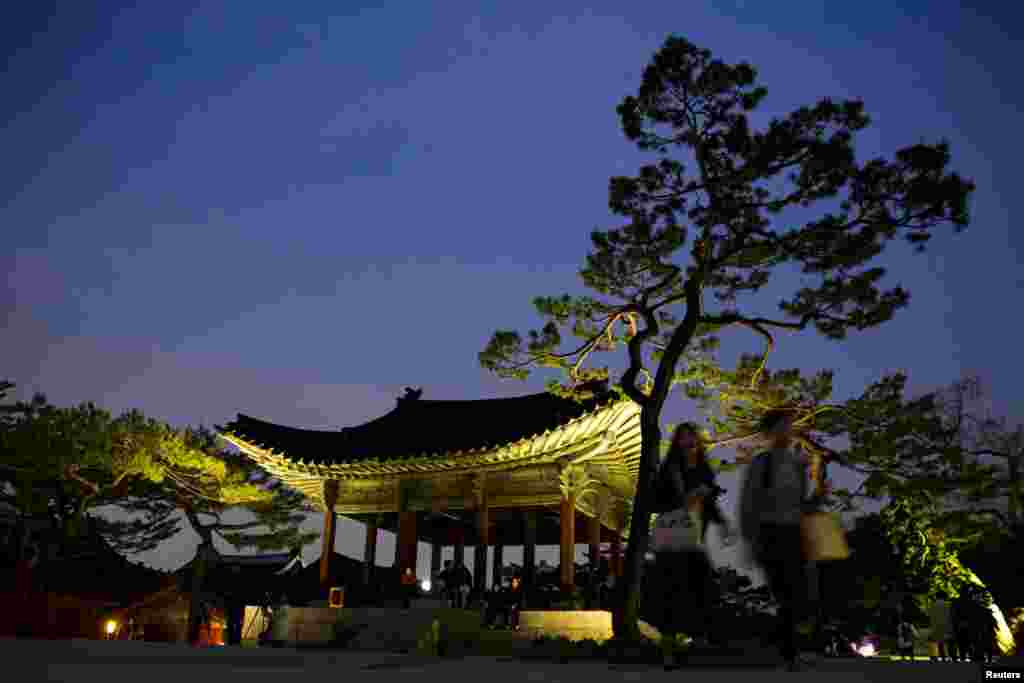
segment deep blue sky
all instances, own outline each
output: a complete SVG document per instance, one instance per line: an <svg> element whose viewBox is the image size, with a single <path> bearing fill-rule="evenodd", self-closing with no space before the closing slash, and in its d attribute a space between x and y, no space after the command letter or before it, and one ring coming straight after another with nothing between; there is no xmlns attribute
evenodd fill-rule
<svg viewBox="0 0 1024 683"><path fill-rule="evenodd" d="M912 305L886 326L836 344L808 334L781 338L774 367L835 368L838 398L854 395L887 370L906 369L915 390L931 389L976 371L987 381L996 413L1021 415L1018 308L1023 292L1020 233L1011 234L1011 214L1021 215L1019 158L1021 18L1009 3L988 2L985 10L958 9L954 3L821 3L685 2L627 10L619 3L509 3L398 3L364 11L336 2L255 2L27 3L5 15L0 43L10 49L0 79L0 266L6 277L0 300L5 375L26 395L41 390L60 405L92 400L115 412L133 407L178 424L221 423L240 411L296 426L331 428L359 423L388 411L404 385L424 386L424 398L479 398L541 390L542 377L523 385L501 382L480 370L475 357L496 327L527 328L535 323L530 298L580 289L577 276L591 229L615 224L607 209L608 176L634 172L643 158L621 136L614 111L668 33L677 32L729 61L750 60L769 89L764 115L781 114L823 96L863 98L876 123L857 147L863 159L921 140L949 139L956 169L977 181L972 227L963 235L942 234L923 258L897 246L884 259L893 277L912 291ZM189 558L195 541L188 535L146 560L170 568ZM361 526L341 523L339 549L361 557ZM726 345L727 354L758 350L758 338L738 332ZM692 413L681 398L665 417ZM393 544L386 538L379 557L390 564Z"/></svg>

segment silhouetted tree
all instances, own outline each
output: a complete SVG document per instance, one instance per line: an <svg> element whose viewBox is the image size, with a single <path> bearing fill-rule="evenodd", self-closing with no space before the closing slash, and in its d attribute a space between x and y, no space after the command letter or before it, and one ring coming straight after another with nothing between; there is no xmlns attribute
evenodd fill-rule
<svg viewBox="0 0 1024 683"><path fill-rule="evenodd" d="M67 540L77 539L85 515L95 508L113 506L128 514L130 518L113 520L101 515L90 515L93 525L115 550L125 553L136 553L154 549L163 541L175 535L181 526L175 516L176 506L149 483L146 475L153 472L148 464L166 436L166 428L136 412L127 413L117 418L89 403L69 408L58 408L50 404L43 395L38 394L29 401L4 404L0 410L0 474L4 484L0 496L26 514L50 515Z"/></svg>

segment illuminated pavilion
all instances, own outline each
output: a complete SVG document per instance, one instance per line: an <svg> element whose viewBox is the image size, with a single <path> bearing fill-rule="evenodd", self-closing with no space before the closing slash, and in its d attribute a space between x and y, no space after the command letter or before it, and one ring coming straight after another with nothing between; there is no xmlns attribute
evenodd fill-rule
<svg viewBox="0 0 1024 683"><path fill-rule="evenodd" d="M285 484L303 493L325 511L320 574L325 589L329 578L337 513L367 525L363 580L367 586L375 564L378 529L397 533L395 568L416 570L417 542L431 543L431 577L440 570L442 546L453 545L456 561L464 557L464 544L475 545L474 582L479 589L486 585L487 545L494 545L494 565L500 569L503 546L524 546L524 587L533 586L536 545L560 545L560 581L564 590L572 588L576 539L590 545L591 557L598 557L600 543L611 544L611 572L621 573L621 541L626 532L627 508L634 495L641 448L639 406L606 393L583 404L544 393L513 398L466 401L420 400L421 391L408 389L392 411L365 424L336 431L313 431L275 424L242 415L221 429L221 435Z"/></svg>

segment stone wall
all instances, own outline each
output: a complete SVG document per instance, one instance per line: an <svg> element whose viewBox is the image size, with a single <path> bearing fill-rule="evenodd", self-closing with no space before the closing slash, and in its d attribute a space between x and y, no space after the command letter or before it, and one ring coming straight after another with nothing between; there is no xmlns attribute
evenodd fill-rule
<svg viewBox="0 0 1024 683"><path fill-rule="evenodd" d="M351 649L364 650L415 650L421 640L428 632L436 618L442 626L447 639L463 644L467 641L478 640L481 628L479 612L444 608L437 609L425 608L400 609L390 608L363 608L285 607L275 612L272 621L272 639L289 645L306 646L325 646L348 634L355 633L345 646Z"/></svg>
<svg viewBox="0 0 1024 683"><path fill-rule="evenodd" d="M575 640L606 640L612 638L612 612L601 610L586 610L530 611L521 611L519 618L520 631L525 637L560 636Z"/></svg>

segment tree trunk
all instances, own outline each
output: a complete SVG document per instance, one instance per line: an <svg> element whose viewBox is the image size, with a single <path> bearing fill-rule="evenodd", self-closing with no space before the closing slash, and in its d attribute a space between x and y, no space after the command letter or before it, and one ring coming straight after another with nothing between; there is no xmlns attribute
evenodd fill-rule
<svg viewBox="0 0 1024 683"><path fill-rule="evenodd" d="M197 549L196 555L192 567L190 593L188 621L188 641L192 646L199 643L202 616L201 603L203 592L204 581L207 573L210 568L212 553L215 552L211 541L204 540Z"/></svg>
<svg viewBox="0 0 1024 683"><path fill-rule="evenodd" d="M1012 532L1016 533L1020 528L1020 495L1021 491L1020 472L1020 465L1022 453L1018 452L1013 454L1007 459L1009 491L1007 512L1009 524Z"/></svg>
<svg viewBox="0 0 1024 683"><path fill-rule="evenodd" d="M642 405L641 419L642 450L627 548L625 554L623 572L617 603L613 612L613 633L616 640L623 641L636 640L639 636L637 624L640 611L641 586L644 558L647 551L652 507L653 478L659 458L661 436L657 412Z"/></svg>

